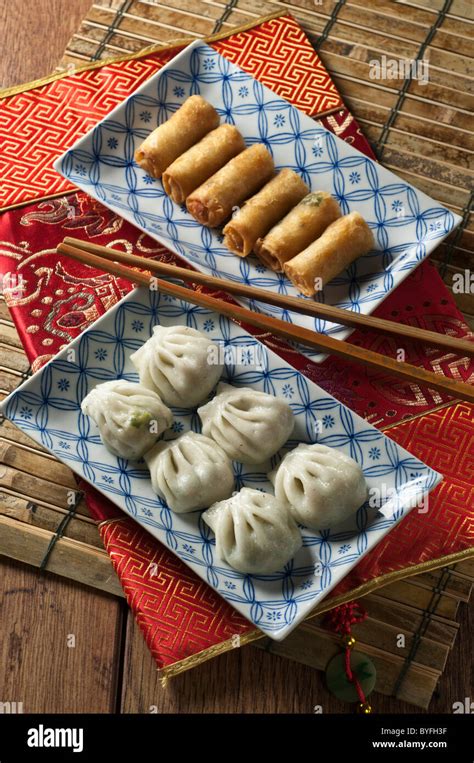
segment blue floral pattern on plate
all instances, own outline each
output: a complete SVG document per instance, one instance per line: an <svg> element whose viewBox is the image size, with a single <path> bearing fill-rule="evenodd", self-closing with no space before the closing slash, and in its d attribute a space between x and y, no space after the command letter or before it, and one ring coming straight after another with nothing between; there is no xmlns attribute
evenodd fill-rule
<svg viewBox="0 0 474 763"><path fill-rule="evenodd" d="M182 105L183 91L188 95L199 93L216 107L223 121L237 125L248 145L263 142L273 155L277 168L290 167L301 175L313 190L322 189L332 193L345 213L356 210L364 216L374 233L378 249L360 258L330 283L319 296L320 301L368 315L443 240L460 221L458 217L334 135L205 44L195 41L147 81L55 162L55 168L68 179L204 272L294 296L298 292L287 279L263 267L253 256L243 259L231 254L222 244L220 233L203 227L166 195L160 181L153 182L134 161L134 151L152 129L167 119ZM331 323L253 301L252 308L344 340L352 330ZM316 361L323 360L323 355L302 349L306 355Z"/></svg>
<svg viewBox="0 0 474 763"><path fill-rule="evenodd" d="M146 289L136 289L3 401L0 410L22 430L78 473L162 542L256 626L276 640L284 638L311 610L404 515L439 482L442 477L321 389L226 317ZM318 442L340 449L358 461L372 490L381 494L376 506L364 505L352 519L339 526L315 532L303 528L303 549L281 570L262 576L241 575L216 558L213 534L197 512L186 515L175 514L153 493L146 466L114 457L102 446L96 425L79 410L82 399L96 384L117 378L138 380L128 356L150 335L155 324L172 325L180 324L206 331L206 335L222 346L227 380L234 385L249 386L286 399L295 414L295 430L288 446L301 442ZM234 463L236 490L243 486L272 491L266 474L281 458L282 452L265 465L253 466ZM174 409L175 425L165 433L165 439L173 439L184 431L201 429L196 410ZM136 323L144 324L143 332L137 337ZM254 361L246 363L246 351Z"/></svg>

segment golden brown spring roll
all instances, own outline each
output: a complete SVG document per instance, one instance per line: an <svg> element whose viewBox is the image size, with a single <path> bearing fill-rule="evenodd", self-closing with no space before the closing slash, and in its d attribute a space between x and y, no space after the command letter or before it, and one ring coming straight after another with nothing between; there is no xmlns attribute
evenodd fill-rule
<svg viewBox="0 0 474 763"><path fill-rule="evenodd" d="M167 168L163 174L162 180L165 191L176 203L183 203L187 196L228 162L232 158L245 149L245 142L235 125L223 124L207 134L197 143L180 156Z"/></svg>
<svg viewBox="0 0 474 763"><path fill-rule="evenodd" d="M357 211L335 220L317 240L284 265L284 272L301 293L307 296L312 296L337 275L349 266L352 261L374 248L375 244L372 232L363 217Z"/></svg>
<svg viewBox="0 0 474 763"><path fill-rule="evenodd" d="M283 169L254 196L249 199L227 224L223 230L225 246L231 251L241 257L246 257L252 250L257 240L268 232L273 225L277 222L308 193L308 187L297 173L289 169Z"/></svg>
<svg viewBox="0 0 474 763"><path fill-rule="evenodd" d="M282 272L284 263L296 255L322 234L326 227L341 215L339 205L330 194L322 191L317 191L309 194L276 225L269 232L264 238L257 241L254 250L257 255L267 267L278 272Z"/></svg>
<svg viewBox="0 0 474 763"><path fill-rule="evenodd" d="M219 124L219 117L214 107L197 94L188 98L178 110L169 119L154 130L137 149L135 153L135 161L150 175L159 179L166 168L179 156L186 151L210 131L216 128Z"/></svg>
<svg viewBox="0 0 474 763"><path fill-rule="evenodd" d="M187 198L186 205L188 210L195 219L202 224L211 227L219 226L230 216L234 208L258 191L274 175L274 162L268 150L261 144L255 144L232 159Z"/></svg>

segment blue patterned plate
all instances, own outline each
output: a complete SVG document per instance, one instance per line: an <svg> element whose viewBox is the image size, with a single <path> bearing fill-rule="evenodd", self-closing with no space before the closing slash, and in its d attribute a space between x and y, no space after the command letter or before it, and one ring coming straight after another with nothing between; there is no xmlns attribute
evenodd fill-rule
<svg viewBox="0 0 474 763"><path fill-rule="evenodd" d="M9 396L0 408L17 426L97 488L171 550L248 619L273 639L282 640L330 591L406 514L410 507L426 499L428 493L442 477L334 399L227 318L147 289L136 289ZM216 558L213 535L197 512L186 515L175 514L153 493L146 466L115 458L101 444L96 426L79 411L82 398L98 383L117 378L138 380L128 357L151 335L152 327L156 324L171 325L182 324L201 330L219 344L226 362L225 375L232 384L248 386L282 397L291 405L296 421L294 439L289 443L318 442L337 448L356 459L362 467L369 486L370 499L353 518L342 525L317 532L303 530L303 548L284 568L270 575L246 576L236 572ZM280 460L281 452L266 467L234 464L236 490L243 486L272 491L266 472ZM199 432L199 418L194 410L174 409L174 425L165 435L168 440L191 428Z"/></svg>
<svg viewBox="0 0 474 763"><path fill-rule="evenodd" d="M445 238L461 219L328 131L208 46L196 41L160 70L55 162L55 169L79 187L206 273L292 295L299 293L282 274L275 274L252 257L242 259L229 252L223 245L219 232L210 230L195 222L184 206L177 205L165 195L161 182L152 178L134 162L134 151L152 129L170 117L189 95L199 93L214 105L224 121L236 124L249 145L262 141L271 152L278 168L289 167L300 173L313 190L325 190L333 193L344 213L359 210L374 231L378 249L360 258L328 285L319 299L327 303L368 315ZM253 301L252 308L344 340L351 333L351 329ZM303 352L314 360L322 360L325 356L303 348Z"/></svg>

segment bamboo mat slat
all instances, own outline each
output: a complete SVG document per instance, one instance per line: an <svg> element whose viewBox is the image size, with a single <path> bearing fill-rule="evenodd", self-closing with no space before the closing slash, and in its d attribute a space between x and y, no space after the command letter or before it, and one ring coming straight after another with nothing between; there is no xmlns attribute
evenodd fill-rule
<svg viewBox="0 0 474 763"><path fill-rule="evenodd" d="M12 518L32 526L44 529L53 534L55 533L61 521L69 512L54 506L48 506L37 501L33 502L24 496L4 490L0 496L0 515ZM84 514L83 516L74 517L69 521L63 536L97 548L102 549L102 543L98 534L96 525L93 520Z"/></svg>
<svg viewBox="0 0 474 763"><path fill-rule="evenodd" d="M117 596L124 596L120 583L113 570L108 555L103 549L99 549L82 542L63 537L55 543L54 548L49 558L47 567L48 571ZM15 519L0 515L0 554L39 568L54 534L42 528L29 525L26 531L24 526Z"/></svg>

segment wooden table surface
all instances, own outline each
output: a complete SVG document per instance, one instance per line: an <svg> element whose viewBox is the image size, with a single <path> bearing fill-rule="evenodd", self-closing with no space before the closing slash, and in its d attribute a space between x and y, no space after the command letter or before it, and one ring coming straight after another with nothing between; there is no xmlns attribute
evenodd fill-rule
<svg viewBox="0 0 474 763"><path fill-rule="evenodd" d="M36 569L2 558L0 567L0 701L22 702L23 712L179 712L312 713L315 705L322 705L323 712L352 713L352 708L332 697L325 688L323 675L319 672L263 652L249 646L215 659L170 681L165 689L161 687L155 665L138 629L124 602L73 582L47 573L40 577ZM0 84L5 87L46 75L56 66L70 37L89 7L91 0L17 0L13 3L0 0L0 21L2 32L2 55L0 59ZM473 629L467 606L460 605L461 628L436 694L430 706L430 712L452 712L452 704L472 695L469 671L465 667L471 664ZM423 712L412 706L375 693L371 700L376 712Z"/></svg>

